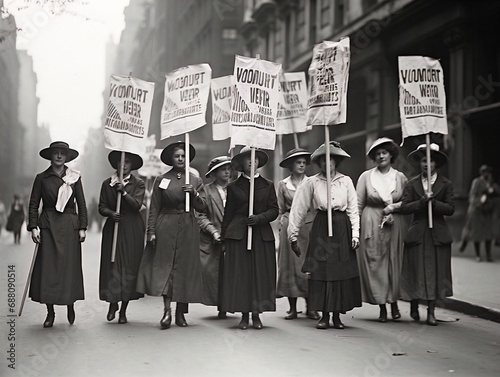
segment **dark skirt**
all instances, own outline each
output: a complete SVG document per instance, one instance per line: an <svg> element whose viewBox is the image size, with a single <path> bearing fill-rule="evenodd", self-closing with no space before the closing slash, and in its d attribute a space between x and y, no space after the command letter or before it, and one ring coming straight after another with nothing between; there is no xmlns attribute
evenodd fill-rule
<svg viewBox="0 0 500 377"><path fill-rule="evenodd" d="M250 312L261 313L267 311L276 311L276 305L275 297L276 291L276 262L274 241L263 241L254 236L251 251L247 251L247 241L246 237L241 240L225 239L226 251L224 262L223 283L222 297L220 310L230 312Z"/></svg>
<svg viewBox="0 0 500 377"><path fill-rule="evenodd" d="M329 311L336 311L344 313L354 308L362 306L360 282L355 250L351 248L352 237L350 220L345 212L333 211L332 221L333 237L328 237L328 224L326 211L319 211L316 216L311 231L306 259L302 270L310 273L308 293L308 304L309 310Z"/></svg>

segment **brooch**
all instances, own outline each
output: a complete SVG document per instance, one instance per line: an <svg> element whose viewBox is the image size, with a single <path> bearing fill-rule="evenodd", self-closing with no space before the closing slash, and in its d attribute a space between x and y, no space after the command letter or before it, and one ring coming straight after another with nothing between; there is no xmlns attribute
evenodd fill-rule
<svg viewBox="0 0 500 377"><path fill-rule="evenodd" d="M179 181L182 177L182 173L181 172L177 172L177 178Z"/></svg>

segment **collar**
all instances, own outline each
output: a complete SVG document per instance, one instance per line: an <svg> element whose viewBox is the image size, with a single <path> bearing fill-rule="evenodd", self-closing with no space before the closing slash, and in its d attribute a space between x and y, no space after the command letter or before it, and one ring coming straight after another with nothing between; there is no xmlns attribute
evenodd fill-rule
<svg viewBox="0 0 500 377"><path fill-rule="evenodd" d="M240 174L245 178L249 180L250 180L251 177L247 175L244 173ZM254 178L258 178L260 175L261 174L257 173L254 175Z"/></svg>

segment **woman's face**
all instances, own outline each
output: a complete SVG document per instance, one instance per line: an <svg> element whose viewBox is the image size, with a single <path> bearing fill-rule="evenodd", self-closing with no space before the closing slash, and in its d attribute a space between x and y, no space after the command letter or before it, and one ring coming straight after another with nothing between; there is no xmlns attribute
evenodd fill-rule
<svg viewBox="0 0 500 377"><path fill-rule="evenodd" d="M248 156L243 159L243 170L246 175L250 176L254 175L259 163L259 161L258 157L255 157L255 167L254 174L251 173L251 156Z"/></svg>
<svg viewBox="0 0 500 377"><path fill-rule="evenodd" d="M62 167L65 163L67 159L67 151L64 149L60 148L56 148L52 151L51 160L51 165L55 167Z"/></svg>
<svg viewBox="0 0 500 377"><path fill-rule="evenodd" d="M130 157L126 155L124 160L123 171L123 176L125 177L129 175L131 171L132 163Z"/></svg>
<svg viewBox="0 0 500 377"><path fill-rule="evenodd" d="M180 170L184 168L185 166L185 153L184 149L180 148L176 148L173 153L172 162L173 160L173 166L176 170Z"/></svg>
<svg viewBox="0 0 500 377"><path fill-rule="evenodd" d="M389 166L390 166L391 162L392 156L385 148L379 148L375 150L374 154L374 158L375 162L379 168L383 168Z"/></svg>
<svg viewBox="0 0 500 377"><path fill-rule="evenodd" d="M327 166L326 161L326 156L320 156L318 160L321 171L325 176L326 174L326 170ZM330 155L330 174L332 174L335 172L336 166L335 160Z"/></svg>
<svg viewBox="0 0 500 377"><path fill-rule="evenodd" d="M427 176L427 159L425 156L421 159L420 164L420 166L422 174L425 176ZM430 168L431 170L431 175L435 173L436 168L436 164L432 157L431 158Z"/></svg>
<svg viewBox="0 0 500 377"><path fill-rule="evenodd" d="M291 166L291 169L292 173L297 174L304 174L307 165L307 161L306 158L302 157L299 157L294 160Z"/></svg>
<svg viewBox="0 0 500 377"><path fill-rule="evenodd" d="M215 176L216 180L220 183L228 183L231 175L231 164L227 164L222 166L215 171Z"/></svg>

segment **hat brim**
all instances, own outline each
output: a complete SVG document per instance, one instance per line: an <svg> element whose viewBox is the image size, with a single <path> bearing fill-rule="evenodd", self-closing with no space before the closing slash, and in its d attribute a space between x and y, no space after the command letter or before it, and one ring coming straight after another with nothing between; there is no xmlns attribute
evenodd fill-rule
<svg viewBox="0 0 500 377"><path fill-rule="evenodd" d="M330 146L330 156L335 156L343 158L350 158L351 156L341 148L331 145ZM322 144L311 156L311 161L316 162L319 158L319 157L327 155L326 154L326 147Z"/></svg>
<svg viewBox="0 0 500 377"><path fill-rule="evenodd" d="M390 149L387 151L389 151L395 161L398 158L399 154L399 147L395 142L391 141L384 141L382 142L373 144L368 151L367 154L370 158L374 160L374 158L373 153L378 149L383 148Z"/></svg>
<svg viewBox="0 0 500 377"><path fill-rule="evenodd" d="M164 148L162 152L160 157L162 162L166 164L166 165L173 166L173 153L176 148L182 148L185 150L186 143L184 142L177 142L171 144ZM190 144L189 145L190 157L189 161L191 162L194 159L196 152L195 148Z"/></svg>
<svg viewBox="0 0 500 377"><path fill-rule="evenodd" d="M125 152L127 157L130 159L131 163L131 170L136 170L142 167L143 165L143 159L139 155L129 152ZM114 169L118 169L119 162L121 158L121 151L111 151L108 155L108 160Z"/></svg>
<svg viewBox="0 0 500 377"><path fill-rule="evenodd" d="M291 155L282 160L279 164L280 167L285 168L289 167L290 164L297 158L301 157L306 158L306 163L310 165L311 159L311 153L309 152L303 151L305 152L300 152L294 153Z"/></svg>
<svg viewBox="0 0 500 377"><path fill-rule="evenodd" d="M246 151L238 154L233 157L231 161L234 169L238 171L243 172L243 161L246 157L251 155L251 149ZM266 165L269 159L268 155L264 151L255 149L255 155L258 159L258 164L257 168L264 167L262 166Z"/></svg>
<svg viewBox="0 0 500 377"><path fill-rule="evenodd" d="M39 153L39 155L43 158L47 160L51 160L52 158L52 154L54 149L63 149L67 150L67 155L66 162L69 162L75 159L79 156L79 152L75 150L70 148L54 147L43 148Z"/></svg>
<svg viewBox="0 0 500 377"><path fill-rule="evenodd" d="M205 175L205 177L209 178L207 177L211 176L209 175L219 168L225 165L230 164L231 164L231 160L227 160L219 163L212 167Z"/></svg>
<svg viewBox="0 0 500 377"><path fill-rule="evenodd" d="M443 166L447 163L448 159L448 157L443 153L439 151L431 150L431 159L433 159L434 160L436 164L436 168L439 168ZM408 160L414 165L419 165L422 158L427 156L426 155L426 150L424 149L420 149L412 152L408 155Z"/></svg>

